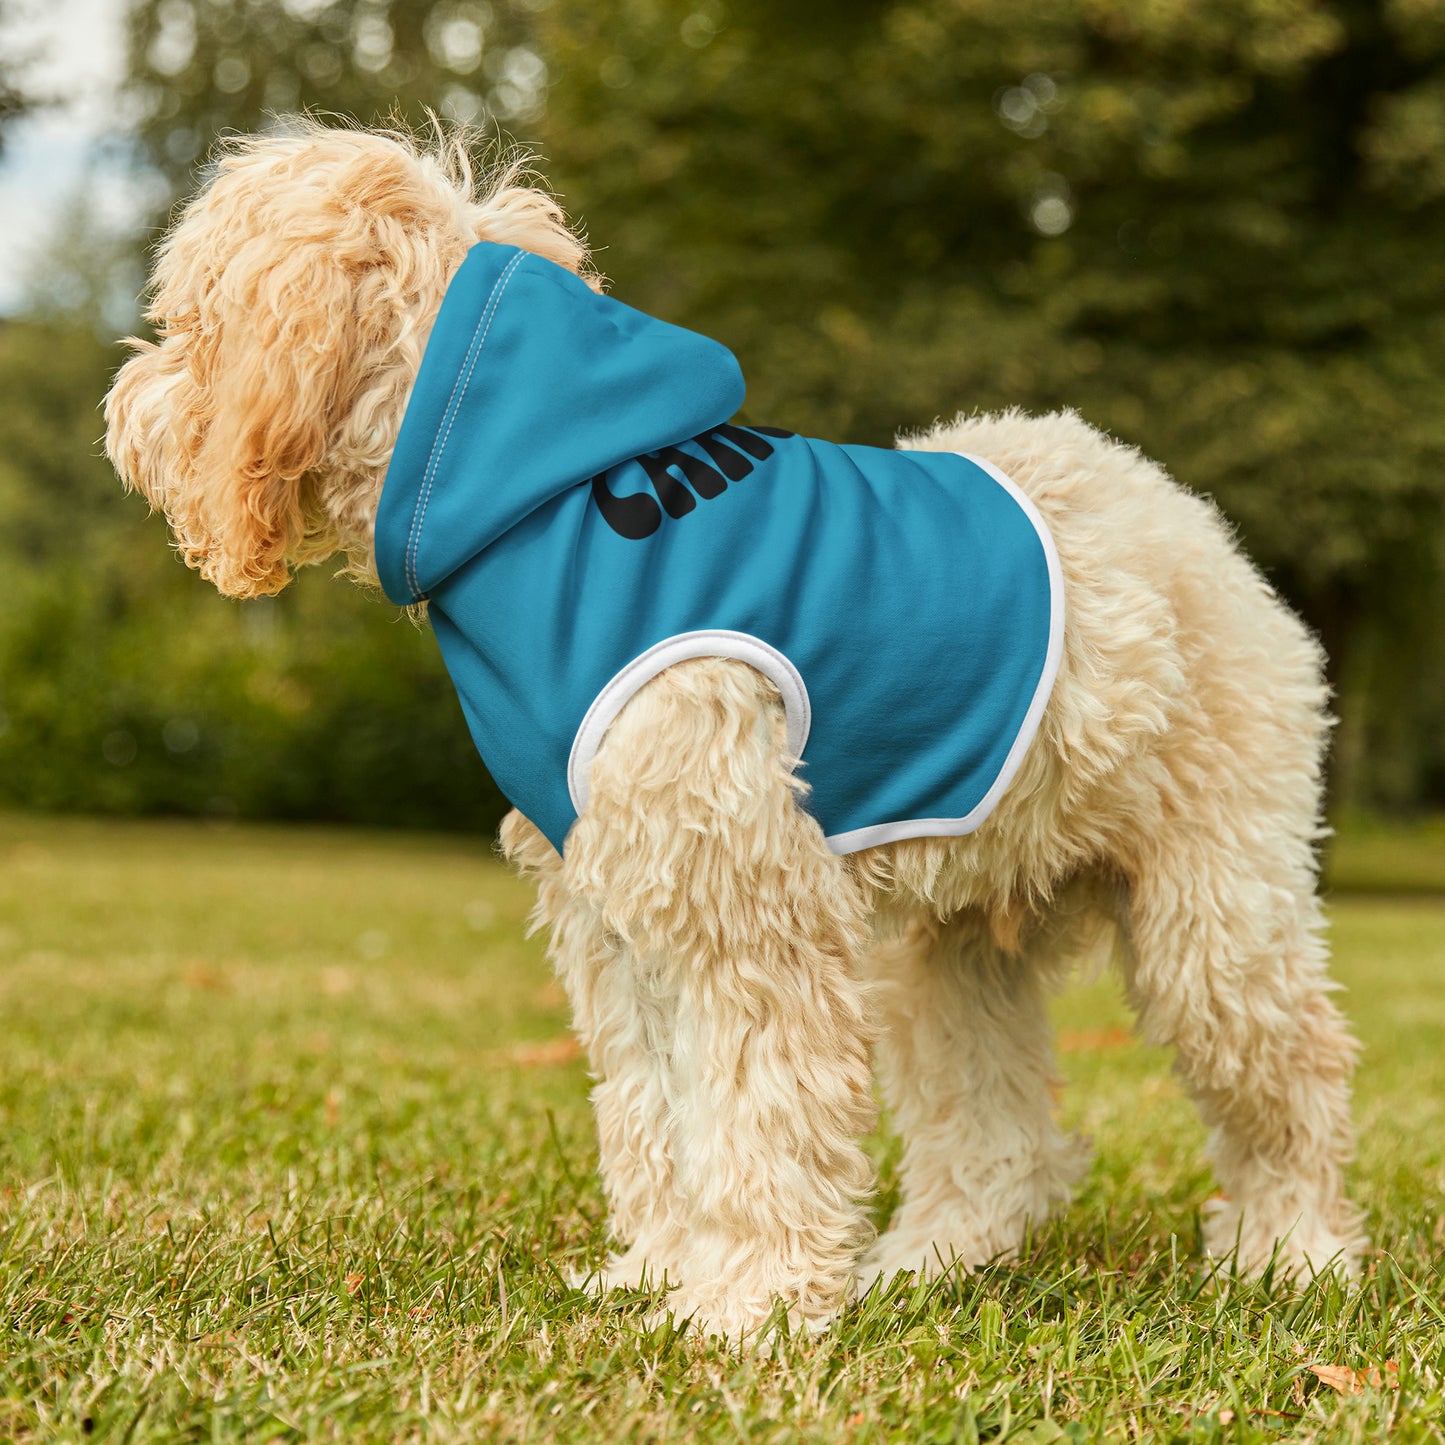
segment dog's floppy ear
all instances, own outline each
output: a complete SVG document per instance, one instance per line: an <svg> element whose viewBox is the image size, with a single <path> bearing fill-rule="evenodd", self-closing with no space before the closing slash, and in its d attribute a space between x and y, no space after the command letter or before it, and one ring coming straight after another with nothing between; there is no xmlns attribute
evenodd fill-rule
<svg viewBox="0 0 1445 1445"><path fill-rule="evenodd" d="M159 344L131 341L137 353L122 367L106 400L107 450L123 479L166 513L183 559L228 596L246 598L278 592L291 580L290 565L317 551L308 513L308 476L320 466L352 388L348 381L364 349L355 278L325 245L257 238L230 259L223 274L196 280L207 259L173 252L162 257L163 283L152 312L165 318ZM186 271L185 289L200 300L173 308L166 283L179 283L178 271Z"/></svg>
<svg viewBox="0 0 1445 1445"><path fill-rule="evenodd" d="M193 457L194 485L206 502L200 535L176 535L186 559L228 596L248 597L277 592L291 579L287 560L304 560L308 529L304 494L308 478L325 460L341 407L351 390L345 379L361 349L355 281L324 245L292 245L253 267L232 263L223 284L207 303L220 312L191 339L189 366L200 392L213 400Z"/></svg>

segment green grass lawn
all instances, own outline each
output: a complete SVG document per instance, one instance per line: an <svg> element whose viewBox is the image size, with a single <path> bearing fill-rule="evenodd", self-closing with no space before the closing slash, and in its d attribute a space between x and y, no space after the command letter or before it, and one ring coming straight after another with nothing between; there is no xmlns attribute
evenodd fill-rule
<svg viewBox="0 0 1445 1445"><path fill-rule="evenodd" d="M565 1043L566 1005L523 926L530 895L478 843L394 834L0 818L0 1440L699 1440L704 1441L1445 1440L1445 1209L1445 900L1344 895L1346 885L1384 887L1390 872L1362 845L1333 873L1336 968L1365 1048L1358 1079L1359 1159L1353 1178L1376 1244L1362 1286L1273 1291L1215 1280L1198 1259L1198 1207L1213 1187L1201 1161L1202 1133L1160 1055L1129 1041L1127 1014L1108 981L1060 999L1066 1118L1095 1138L1098 1161L1071 1210L1039 1232L1019 1264L930 1288L901 1288L852 1309L827 1337L741 1358L665 1330L643 1331L644 1296L597 1302L568 1287L567 1270L602 1250L602 1219L584 1071ZM1380 1371L1381 1385L1343 1396L1317 1378L1312 1365ZM885 1207L893 1155L880 1141Z"/></svg>

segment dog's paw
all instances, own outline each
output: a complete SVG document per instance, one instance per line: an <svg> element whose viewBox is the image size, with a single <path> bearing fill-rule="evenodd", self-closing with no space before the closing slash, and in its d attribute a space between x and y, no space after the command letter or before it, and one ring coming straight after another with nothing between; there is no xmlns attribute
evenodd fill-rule
<svg viewBox="0 0 1445 1445"><path fill-rule="evenodd" d="M590 1270L573 1270L569 1276L569 1284L598 1298L613 1290L653 1290L670 1287L668 1268L651 1257L646 1249L635 1246L621 1255L609 1255L602 1264Z"/></svg>
<svg viewBox="0 0 1445 1445"><path fill-rule="evenodd" d="M776 1299L742 1299L715 1291L688 1290L684 1287L671 1291L664 1305L647 1317L650 1328L667 1324L706 1339L714 1339L734 1349L745 1349L763 1356L771 1356L784 1330L790 1338L817 1336L826 1332L833 1322L835 1312L803 1313L796 1304L786 1306Z"/></svg>
<svg viewBox="0 0 1445 1445"><path fill-rule="evenodd" d="M1044 1221L1069 1201L1077 1181L1088 1171L1092 1145L1086 1137L1053 1133L1026 1159L1007 1157L973 1163L967 1187L957 1184L941 1189L936 1178L920 1191L931 1202L926 1209L917 1203L907 1203L865 1256L856 1274L859 1294L908 1272L930 1280L951 1272L968 1273L995 1262L1012 1262L1032 1223Z"/></svg>
<svg viewBox="0 0 1445 1445"><path fill-rule="evenodd" d="M861 1262L855 1275L857 1291L860 1297L876 1286L885 1291L897 1277L910 1274L929 1281L949 1272L969 1273L995 1260L1012 1258L1017 1244L989 1251L978 1241L942 1243L921 1236L896 1234L891 1230L879 1238L874 1247Z"/></svg>
<svg viewBox="0 0 1445 1445"><path fill-rule="evenodd" d="M1353 1206L1339 1205L1328 1220L1316 1211L1301 1212L1255 1207L1246 1211L1229 1199L1217 1198L1206 1201L1203 1210L1203 1244L1207 1257L1229 1262L1240 1275L1258 1279L1271 1269L1275 1279L1305 1281L1317 1275L1332 1274L1346 1280L1358 1277L1361 1256L1367 1241Z"/></svg>

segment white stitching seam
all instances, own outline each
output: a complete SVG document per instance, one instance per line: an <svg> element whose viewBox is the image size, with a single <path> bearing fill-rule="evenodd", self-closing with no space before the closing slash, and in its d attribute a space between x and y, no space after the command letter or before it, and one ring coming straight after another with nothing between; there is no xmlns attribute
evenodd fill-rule
<svg viewBox="0 0 1445 1445"><path fill-rule="evenodd" d="M505 268L496 281L469 344L467 361L453 388L449 401L446 421L442 434L434 445L420 499L420 515L414 517L408 565L413 594L420 594L418 563L420 541L430 497L460 404L500 305L501 297L511 276L526 254L520 251ZM483 319L487 326L482 330Z"/></svg>
<svg viewBox="0 0 1445 1445"><path fill-rule="evenodd" d="M567 778L570 798L579 817L585 809L589 792L591 764L608 730L628 701L652 678L678 662L707 657L729 658L745 662L771 680L779 690L784 704L788 751L800 759L811 731L811 704L803 678L791 660L774 646L749 633L711 628L673 635L648 648L611 678L594 699L576 733L569 755Z"/></svg>
<svg viewBox="0 0 1445 1445"><path fill-rule="evenodd" d="M499 275L469 344L467 361L453 388L449 399L444 429L432 450L419 499L420 516L415 509L407 557L407 570L413 594L421 594L417 566L421 534L433 487L456 417L460 410L460 397L464 395L499 308L502 295L513 274L528 253L518 252ZM487 326L482 330L484 319Z"/></svg>
<svg viewBox="0 0 1445 1445"><path fill-rule="evenodd" d="M429 488L439 444L439 434L434 438L414 505L404 556L404 567L406 579L414 594L417 590L413 560L413 548L417 541L418 527L418 516L424 491ZM449 397L444 417L450 414L461 386L461 371L459 370ZM467 353L469 358L487 312L484 306L469 341ZM489 294L488 305L492 299Z"/></svg>

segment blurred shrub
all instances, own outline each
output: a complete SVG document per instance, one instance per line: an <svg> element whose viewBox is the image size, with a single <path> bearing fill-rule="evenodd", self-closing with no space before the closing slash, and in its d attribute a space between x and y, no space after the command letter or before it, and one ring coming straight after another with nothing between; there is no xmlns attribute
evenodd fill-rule
<svg viewBox="0 0 1445 1445"><path fill-rule="evenodd" d="M312 819L489 830L506 808L477 756L433 640L386 604L313 570L279 598L243 604L225 601L181 565L168 546L163 523L122 491L94 439L101 427L96 407L116 354L82 327L53 320L0 325L0 391L13 401L8 427L10 444L0 457L0 571L7 585L0 615L0 806L129 813L165 812Z"/></svg>
<svg viewBox="0 0 1445 1445"><path fill-rule="evenodd" d="M228 604L218 599L194 598L184 607L117 612L113 589L75 567L21 584L0 625L0 803L43 809L343 820L362 823L490 830L506 808L468 738L458 705L429 638L369 599L347 597L343 585L312 575L276 603Z"/></svg>

